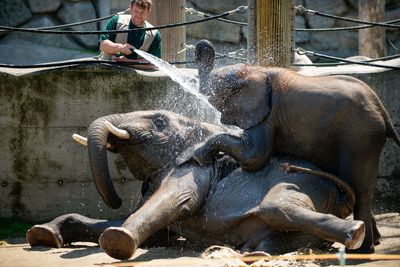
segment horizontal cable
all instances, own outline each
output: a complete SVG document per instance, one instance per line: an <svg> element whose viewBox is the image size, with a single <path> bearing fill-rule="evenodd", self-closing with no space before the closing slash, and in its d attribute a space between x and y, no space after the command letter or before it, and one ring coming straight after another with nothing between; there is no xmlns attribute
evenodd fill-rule
<svg viewBox="0 0 400 267"><path fill-rule="evenodd" d="M66 28L83 25L97 22L109 19L116 15L129 14L130 14L130 10L129 8L125 10L114 14L99 18L85 21L67 24L51 26L46 27L32 28L28 28L26 29L43 30L49 30ZM0 33L8 33L13 31L8 31L0 30Z"/></svg>
<svg viewBox="0 0 400 267"><path fill-rule="evenodd" d="M294 29L299 32L314 32L333 31L337 31L354 30L358 30L368 28L376 27L376 25L367 25L363 26L345 27L327 28L318 28L310 29L298 28ZM400 22L400 19L395 19L397 20L393 20L384 22L384 23L389 24Z"/></svg>
<svg viewBox="0 0 400 267"><path fill-rule="evenodd" d="M329 66L348 65L353 64L355 63L345 62L332 62L328 63L321 63L303 64L299 64L295 63L291 65L295 66ZM362 61L363 62L374 62L378 61L389 60L393 59L400 58L400 54L396 54L398 55L393 55L379 58ZM358 62L360 61L355 61Z"/></svg>
<svg viewBox="0 0 400 267"><path fill-rule="evenodd" d="M132 29L120 30L98 31L58 31L40 30L24 28L18 28L12 27L0 26L0 29L9 31L20 32L40 33L43 34L70 34L83 35L106 34L113 34L130 32L155 30L168 28L188 25L198 23L215 19L231 15L238 12L242 12L246 8L242 6L234 10L229 11L210 17L194 21L171 24L146 28Z"/></svg>
<svg viewBox="0 0 400 267"><path fill-rule="evenodd" d="M212 15L198 11L193 8L184 7L186 12L190 15L196 15L202 17L202 18L207 17L212 17ZM240 22L226 19L220 18L216 19L218 20L227 23L240 25L243 26L247 26L247 23L243 22ZM245 11L246 10L250 7L245 7ZM242 13L244 13L243 11Z"/></svg>
<svg viewBox="0 0 400 267"><path fill-rule="evenodd" d="M98 60L94 58L90 60L81 60L62 62L40 63L41 64L24 65L4 64L0 64L0 67L9 68L22 68L20 69L29 68L40 68L55 67L59 67L75 65L84 64L99 63L115 65L150 65L150 63L144 62L122 62L106 60Z"/></svg>
<svg viewBox="0 0 400 267"><path fill-rule="evenodd" d="M330 18L335 19L351 22L369 25L376 26L394 28L400 28L400 25L394 25L386 23L374 22L365 21L356 19L352 19L338 16L325 13L313 10L308 9L301 5L296 7L296 8L300 14L311 14Z"/></svg>
<svg viewBox="0 0 400 267"><path fill-rule="evenodd" d="M4 64L0 63L0 67L7 68L19 68L23 69L28 68L38 68L59 67L75 65L84 64L99 63L115 65L153 65L148 62L125 62L106 60L97 60L96 56L93 59L87 60L66 61L62 62L40 63L41 64L24 65ZM243 49L240 50L223 55L218 54L215 58L217 60L224 58L231 58L239 60L243 60L235 56L242 56L247 52ZM197 63L194 61L179 61L175 62L166 62L172 65L187 64ZM184 44L187 46L183 49L193 49L194 46Z"/></svg>
<svg viewBox="0 0 400 267"><path fill-rule="evenodd" d="M335 31L357 30L374 27L379 26L377 25L365 25L363 26L346 27L326 28L318 28L312 29L300 28L296 28L295 31L300 32L314 32ZM186 12L190 15L196 15L202 17L212 16L208 14L198 11L193 8L191 8L185 7ZM221 18L216 19L227 23L236 24L243 26L247 26L248 24L249 23L229 20ZM395 19L397 20L394 20L383 22L385 24L391 24L400 22L400 19Z"/></svg>
<svg viewBox="0 0 400 267"><path fill-rule="evenodd" d="M349 63L353 64L364 65L374 67L386 68L393 69L399 69L400 71L400 66L393 66L377 64L372 63L364 61L357 61L340 58L322 54L311 51L308 51L302 48L297 48L293 50L298 53L300 55L304 55L317 57L332 60ZM307 65L311 67L312 64Z"/></svg>
<svg viewBox="0 0 400 267"><path fill-rule="evenodd" d="M97 22L109 19L114 16L114 15L115 14L104 17L95 19L79 22L67 24L52 26L36 28L27 28L25 29L36 30L49 30L66 28L78 26L88 24ZM0 30L0 34L13 32L14 31Z"/></svg>

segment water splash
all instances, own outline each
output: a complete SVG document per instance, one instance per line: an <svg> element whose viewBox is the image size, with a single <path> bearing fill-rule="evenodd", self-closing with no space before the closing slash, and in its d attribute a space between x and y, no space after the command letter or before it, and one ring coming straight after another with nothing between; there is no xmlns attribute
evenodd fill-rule
<svg viewBox="0 0 400 267"><path fill-rule="evenodd" d="M208 101L206 96L202 95L199 91L199 78L189 75L178 68L161 59L141 50L134 50L134 52L149 61L165 73L174 81L180 84L183 89L187 92L195 96L203 102L207 106L213 110L217 114L219 113Z"/></svg>

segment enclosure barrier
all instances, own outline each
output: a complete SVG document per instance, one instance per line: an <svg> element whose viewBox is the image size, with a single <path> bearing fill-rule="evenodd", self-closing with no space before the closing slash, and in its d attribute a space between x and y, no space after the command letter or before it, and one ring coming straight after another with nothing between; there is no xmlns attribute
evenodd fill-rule
<svg viewBox="0 0 400 267"><path fill-rule="evenodd" d="M373 254L369 255L347 254L340 254L307 255L273 256L267 258L263 257L244 257L239 259L245 262L257 261L264 259L269 261L274 259L287 260L323 260L332 259L343 260L347 259L372 260L400 260L400 255L391 255ZM382 23L371 22L345 18L340 17L312 10L300 6L295 8L301 14L309 14L321 16L333 19L338 19L368 25L364 26L333 28L317 29L296 29L296 31L306 31L310 32L331 31L356 30L371 27L381 27L400 28L400 25L391 25L400 21L400 19L389 21ZM92 23L107 19L113 16L102 17L104 18L77 23L48 27L32 29L28 29L0 26L1 33L10 32L25 32L45 34L92 34L115 33L135 31L138 30L101 31L51 31L51 30L71 27L88 23ZM176 27L199 23L215 19L228 23L233 23L245 26L245 23L237 22L224 19L222 18L238 12L246 12L250 7L245 7L241 6L234 10L222 13L214 16L196 11L193 9L185 8L189 14L202 16L202 19L193 21L147 28L146 30L161 29L171 27ZM357 64L376 67L395 69L400 69L400 66L390 66L370 63L373 61L388 59L399 57L398 55L367 61L354 61L326 55L311 51L308 51L301 48L295 48L294 51L301 55L307 55L346 63L333 63L329 65L350 64ZM67 62L49 63L30 65L18 65L0 64L0 67L19 68L56 67L62 66L83 64L96 63L123 65L127 63L95 60L77 60L79 61ZM223 55L219 55L219 58L229 57L233 58L246 56L250 49L243 49ZM194 46L189 46L185 44L185 48L177 53L181 53L187 50L193 50ZM187 61L183 62L169 62L172 64L178 64L193 63L193 61ZM309 66L323 66L323 64L310 64ZM126 263L121 263L121 266L130 266ZM132 266L139 263L137 262L132 262ZM119 262L112 265L119 266ZM242 61L243 58L236 58Z"/></svg>
<svg viewBox="0 0 400 267"><path fill-rule="evenodd" d="M114 15L107 16L102 18L75 23L50 27L36 28L23 28L0 26L0 33L13 32L24 32L44 34L76 34L81 35L102 34L106 33L111 34L138 31L145 31L150 30L184 26L192 24L200 23L211 20L219 20L223 22L238 24L244 26L248 24L222 18L237 13L243 13L254 6L240 6L233 10L224 12L217 15L212 15L197 11L193 8L183 7L188 14L202 17L202 19L186 22L157 26L150 28L140 29L105 31L51 31L55 29L65 28L90 23L94 23L99 21L108 19ZM373 27L386 27L400 29L400 25L391 25L400 21L400 19L393 20L381 23L379 22L372 22L342 17L329 14L309 9L300 5L293 8L300 14L308 14L357 23L362 24L366 24L367 26L346 27L334 28L310 29L295 29L296 31L305 32L337 31L352 30L356 30ZM399 66L394 66L369 63L372 61L356 61L335 57L312 51L306 51L301 48L294 48L292 49L300 55L305 55L342 62L345 63L319 63L307 64L307 66L325 66L349 64L357 64L367 66L394 69L399 69ZM51 64L20 65L4 64L0 64L0 67L21 68L31 68L50 67L71 65L93 63L95 62L87 61L79 61ZM240 57L246 56L253 48L249 47L247 50L241 49L239 51L228 53L224 55L218 54L217 59L230 57L239 60L246 60ZM384 57L373 60L374 61L389 59L400 57L400 54L388 57ZM185 64L194 63L194 61L180 61L176 62L168 62L171 64ZM175 54L182 53L188 49L193 50L193 47L183 44L184 48ZM123 62L100 62L96 62L119 65L130 65ZM125 10L116 14L127 13L129 9ZM293 64L293 66L306 66L303 64ZM148 63L139 63L142 64L150 64Z"/></svg>

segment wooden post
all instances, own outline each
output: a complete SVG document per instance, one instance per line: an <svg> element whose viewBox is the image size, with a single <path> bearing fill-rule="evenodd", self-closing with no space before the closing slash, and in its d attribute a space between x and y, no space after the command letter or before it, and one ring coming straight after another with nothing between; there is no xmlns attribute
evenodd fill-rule
<svg viewBox="0 0 400 267"><path fill-rule="evenodd" d="M292 51L291 50L291 38L292 16L292 0L257 0L257 46L258 64L262 66L271 66L290 67Z"/></svg>
<svg viewBox="0 0 400 267"><path fill-rule="evenodd" d="M152 25L157 26L180 23L185 21L185 11L183 7L186 5L186 0L156 0L158 1L153 1L153 3L150 14L148 17L148 20ZM168 62L185 61L186 59L186 51L178 54L176 53L183 50L183 45L186 41L186 28L181 26L179 27L175 27L163 29L159 30L161 34L162 38L162 59Z"/></svg>
<svg viewBox="0 0 400 267"><path fill-rule="evenodd" d="M359 30L359 54L371 58L375 58L384 57L387 55L386 38L386 31L384 27L373 27ZM385 0L358 0L359 14L359 19L361 20L375 22L383 22L385 18Z"/></svg>
<svg viewBox="0 0 400 267"><path fill-rule="evenodd" d="M248 15L247 36L247 41L248 55L247 60L248 58L248 63L253 65L257 64L257 27L256 23L257 13L257 0L248 0L248 7L252 7L247 10Z"/></svg>
<svg viewBox="0 0 400 267"><path fill-rule="evenodd" d="M292 66L295 61L295 52L294 50L296 47L295 37L296 17L297 10L295 8L296 4L296 0L292 0L291 9L291 17L290 36L291 40L290 47L291 53L290 66Z"/></svg>

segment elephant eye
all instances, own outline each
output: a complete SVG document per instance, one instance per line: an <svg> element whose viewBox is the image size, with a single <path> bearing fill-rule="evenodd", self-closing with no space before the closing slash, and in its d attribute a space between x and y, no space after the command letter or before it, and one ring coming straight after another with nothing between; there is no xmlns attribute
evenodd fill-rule
<svg viewBox="0 0 400 267"><path fill-rule="evenodd" d="M160 118L155 118L154 120L154 124L159 128L163 127L165 124L165 123L164 119Z"/></svg>

